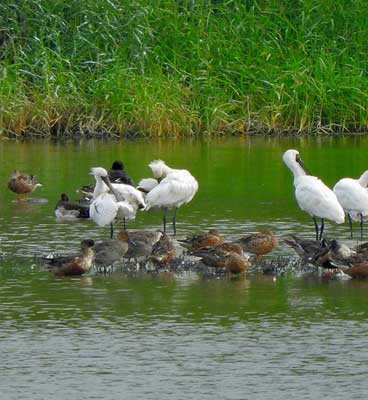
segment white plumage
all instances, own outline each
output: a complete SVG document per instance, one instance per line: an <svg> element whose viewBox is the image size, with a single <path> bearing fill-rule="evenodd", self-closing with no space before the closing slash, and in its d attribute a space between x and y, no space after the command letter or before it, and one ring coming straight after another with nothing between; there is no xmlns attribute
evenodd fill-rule
<svg viewBox="0 0 368 400"><path fill-rule="evenodd" d="M167 209L174 209L173 220L173 224L174 236L176 233L176 212L179 207L191 201L198 190L198 183L194 177L185 169L173 169L169 167L161 160L155 160L150 163L149 166L151 168L154 178L159 180L159 183L148 192L146 196L146 210L153 208L162 208L165 210L163 220L164 228L164 232L166 232L166 217Z"/></svg>
<svg viewBox="0 0 368 400"><path fill-rule="evenodd" d="M111 237L113 233L113 224L116 218L119 217L124 220L124 229L125 227L125 221L135 219L135 216L138 209L145 207L145 203L141 192L129 185L121 184L112 184L109 179L107 171L103 168L97 167L91 169L91 174L95 175L96 183L93 195L93 200L90 206L90 217L100 226L111 225Z"/></svg>
<svg viewBox="0 0 368 400"><path fill-rule="evenodd" d="M353 237L352 226L352 220L356 221L360 221L361 233L361 238L363 238L363 217L368 216L368 191L367 187L368 183L368 169L358 179L348 178L343 178L336 183L333 190L348 217L350 227L351 237Z"/></svg>
<svg viewBox="0 0 368 400"><path fill-rule="evenodd" d="M300 208L312 216L315 223L316 235L317 240L321 239L324 227L324 219L329 219L339 224L344 222L344 211L337 198L334 192L329 188L317 177L309 175L302 162L298 151L291 149L285 152L283 156L283 160L288 167L292 172L294 176L295 196ZM320 232L315 217L321 218L321 225Z"/></svg>
<svg viewBox="0 0 368 400"><path fill-rule="evenodd" d="M141 192L142 192L144 198L146 197L147 193L149 193L153 188L159 184L158 180L153 178L142 178L138 184L137 189Z"/></svg>
<svg viewBox="0 0 368 400"><path fill-rule="evenodd" d="M97 196L92 202L90 206L90 217L97 225L101 226L105 226L113 223L117 215L118 210L118 206L116 200L112 194L105 192Z"/></svg>

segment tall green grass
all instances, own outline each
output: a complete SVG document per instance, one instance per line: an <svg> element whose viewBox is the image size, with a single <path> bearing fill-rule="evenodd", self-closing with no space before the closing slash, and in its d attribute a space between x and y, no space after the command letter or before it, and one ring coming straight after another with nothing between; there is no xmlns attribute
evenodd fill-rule
<svg viewBox="0 0 368 400"><path fill-rule="evenodd" d="M368 79L367 75L368 33L368 3L364 0L79 0L2 0L0 7L0 135L53 135L97 133L168 136L239 133L252 131L273 132L337 132L364 130L368 129Z"/></svg>

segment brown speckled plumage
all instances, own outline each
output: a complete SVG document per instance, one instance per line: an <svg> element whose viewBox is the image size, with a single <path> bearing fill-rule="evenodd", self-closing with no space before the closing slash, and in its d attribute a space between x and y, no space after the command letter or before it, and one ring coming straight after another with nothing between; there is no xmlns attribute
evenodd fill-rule
<svg viewBox="0 0 368 400"><path fill-rule="evenodd" d="M11 175L8 182L8 188L12 191L17 194L17 199L20 200L19 194L24 194L25 199L27 199L27 195L38 187L43 185L39 184L33 175L28 175L20 172L16 170L14 170Z"/></svg>

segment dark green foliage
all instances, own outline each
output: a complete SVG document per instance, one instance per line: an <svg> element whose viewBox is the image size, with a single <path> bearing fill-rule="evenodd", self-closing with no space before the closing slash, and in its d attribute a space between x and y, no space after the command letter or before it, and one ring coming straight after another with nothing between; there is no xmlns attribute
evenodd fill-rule
<svg viewBox="0 0 368 400"><path fill-rule="evenodd" d="M0 5L0 98L1 102L0 127L3 133L21 134L28 131L44 134L61 134L65 132L113 132L119 134L133 132L148 135L185 135L203 132L210 134L255 130L272 131L286 130L322 132L367 129L368 121L367 39L368 35L368 3L362 0L301 0L297 1L205 0L3 0Z"/></svg>

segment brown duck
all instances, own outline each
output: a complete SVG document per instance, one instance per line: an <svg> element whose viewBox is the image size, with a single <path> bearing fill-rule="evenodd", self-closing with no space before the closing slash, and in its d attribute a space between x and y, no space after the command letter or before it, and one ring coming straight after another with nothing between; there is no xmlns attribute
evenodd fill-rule
<svg viewBox="0 0 368 400"><path fill-rule="evenodd" d="M38 183L34 176L25 174L18 171L14 170L11 175L8 182L8 188L12 191L17 194L17 200L19 201L21 200L20 195L22 194L24 195L24 199L26 202L28 198L28 194L35 190L35 189L43 184Z"/></svg>
<svg viewBox="0 0 368 400"><path fill-rule="evenodd" d="M194 250L206 247L213 247L223 243L224 239L222 235L215 229L211 229L207 232L190 236L183 240L178 241L190 250Z"/></svg>
<svg viewBox="0 0 368 400"><path fill-rule="evenodd" d="M171 261L176 255L176 250L174 244L166 234L162 234L162 235L158 242L155 243L152 249L151 255L149 256L149 260L154 264L160 267L167 269Z"/></svg>
<svg viewBox="0 0 368 400"><path fill-rule="evenodd" d="M61 256L57 256L53 258L44 258L44 260L47 265L49 271L54 273L57 276L74 276L81 275L89 271L93 263L95 253L93 248L94 244L94 241L89 239L81 241L81 253L77 255Z"/></svg>
<svg viewBox="0 0 368 400"><path fill-rule="evenodd" d="M123 258L127 252L129 246L121 232L117 233L117 239L111 239L102 241L94 245L95 257L95 264L100 265L107 266L123 260Z"/></svg>
<svg viewBox="0 0 368 400"><path fill-rule="evenodd" d="M251 253L257 255L255 256L260 256L268 253L272 251L278 244L278 239L271 230L262 231L257 233L251 234L244 236L237 240L237 243L242 247L243 251Z"/></svg>
<svg viewBox="0 0 368 400"><path fill-rule="evenodd" d="M244 257L242 249L239 245L232 243L224 243L214 247L208 247L194 250L190 253L196 257L200 257L203 263L208 266L213 267L217 269L222 269L230 272L231 273L245 273L248 269L250 265L249 260Z"/></svg>

